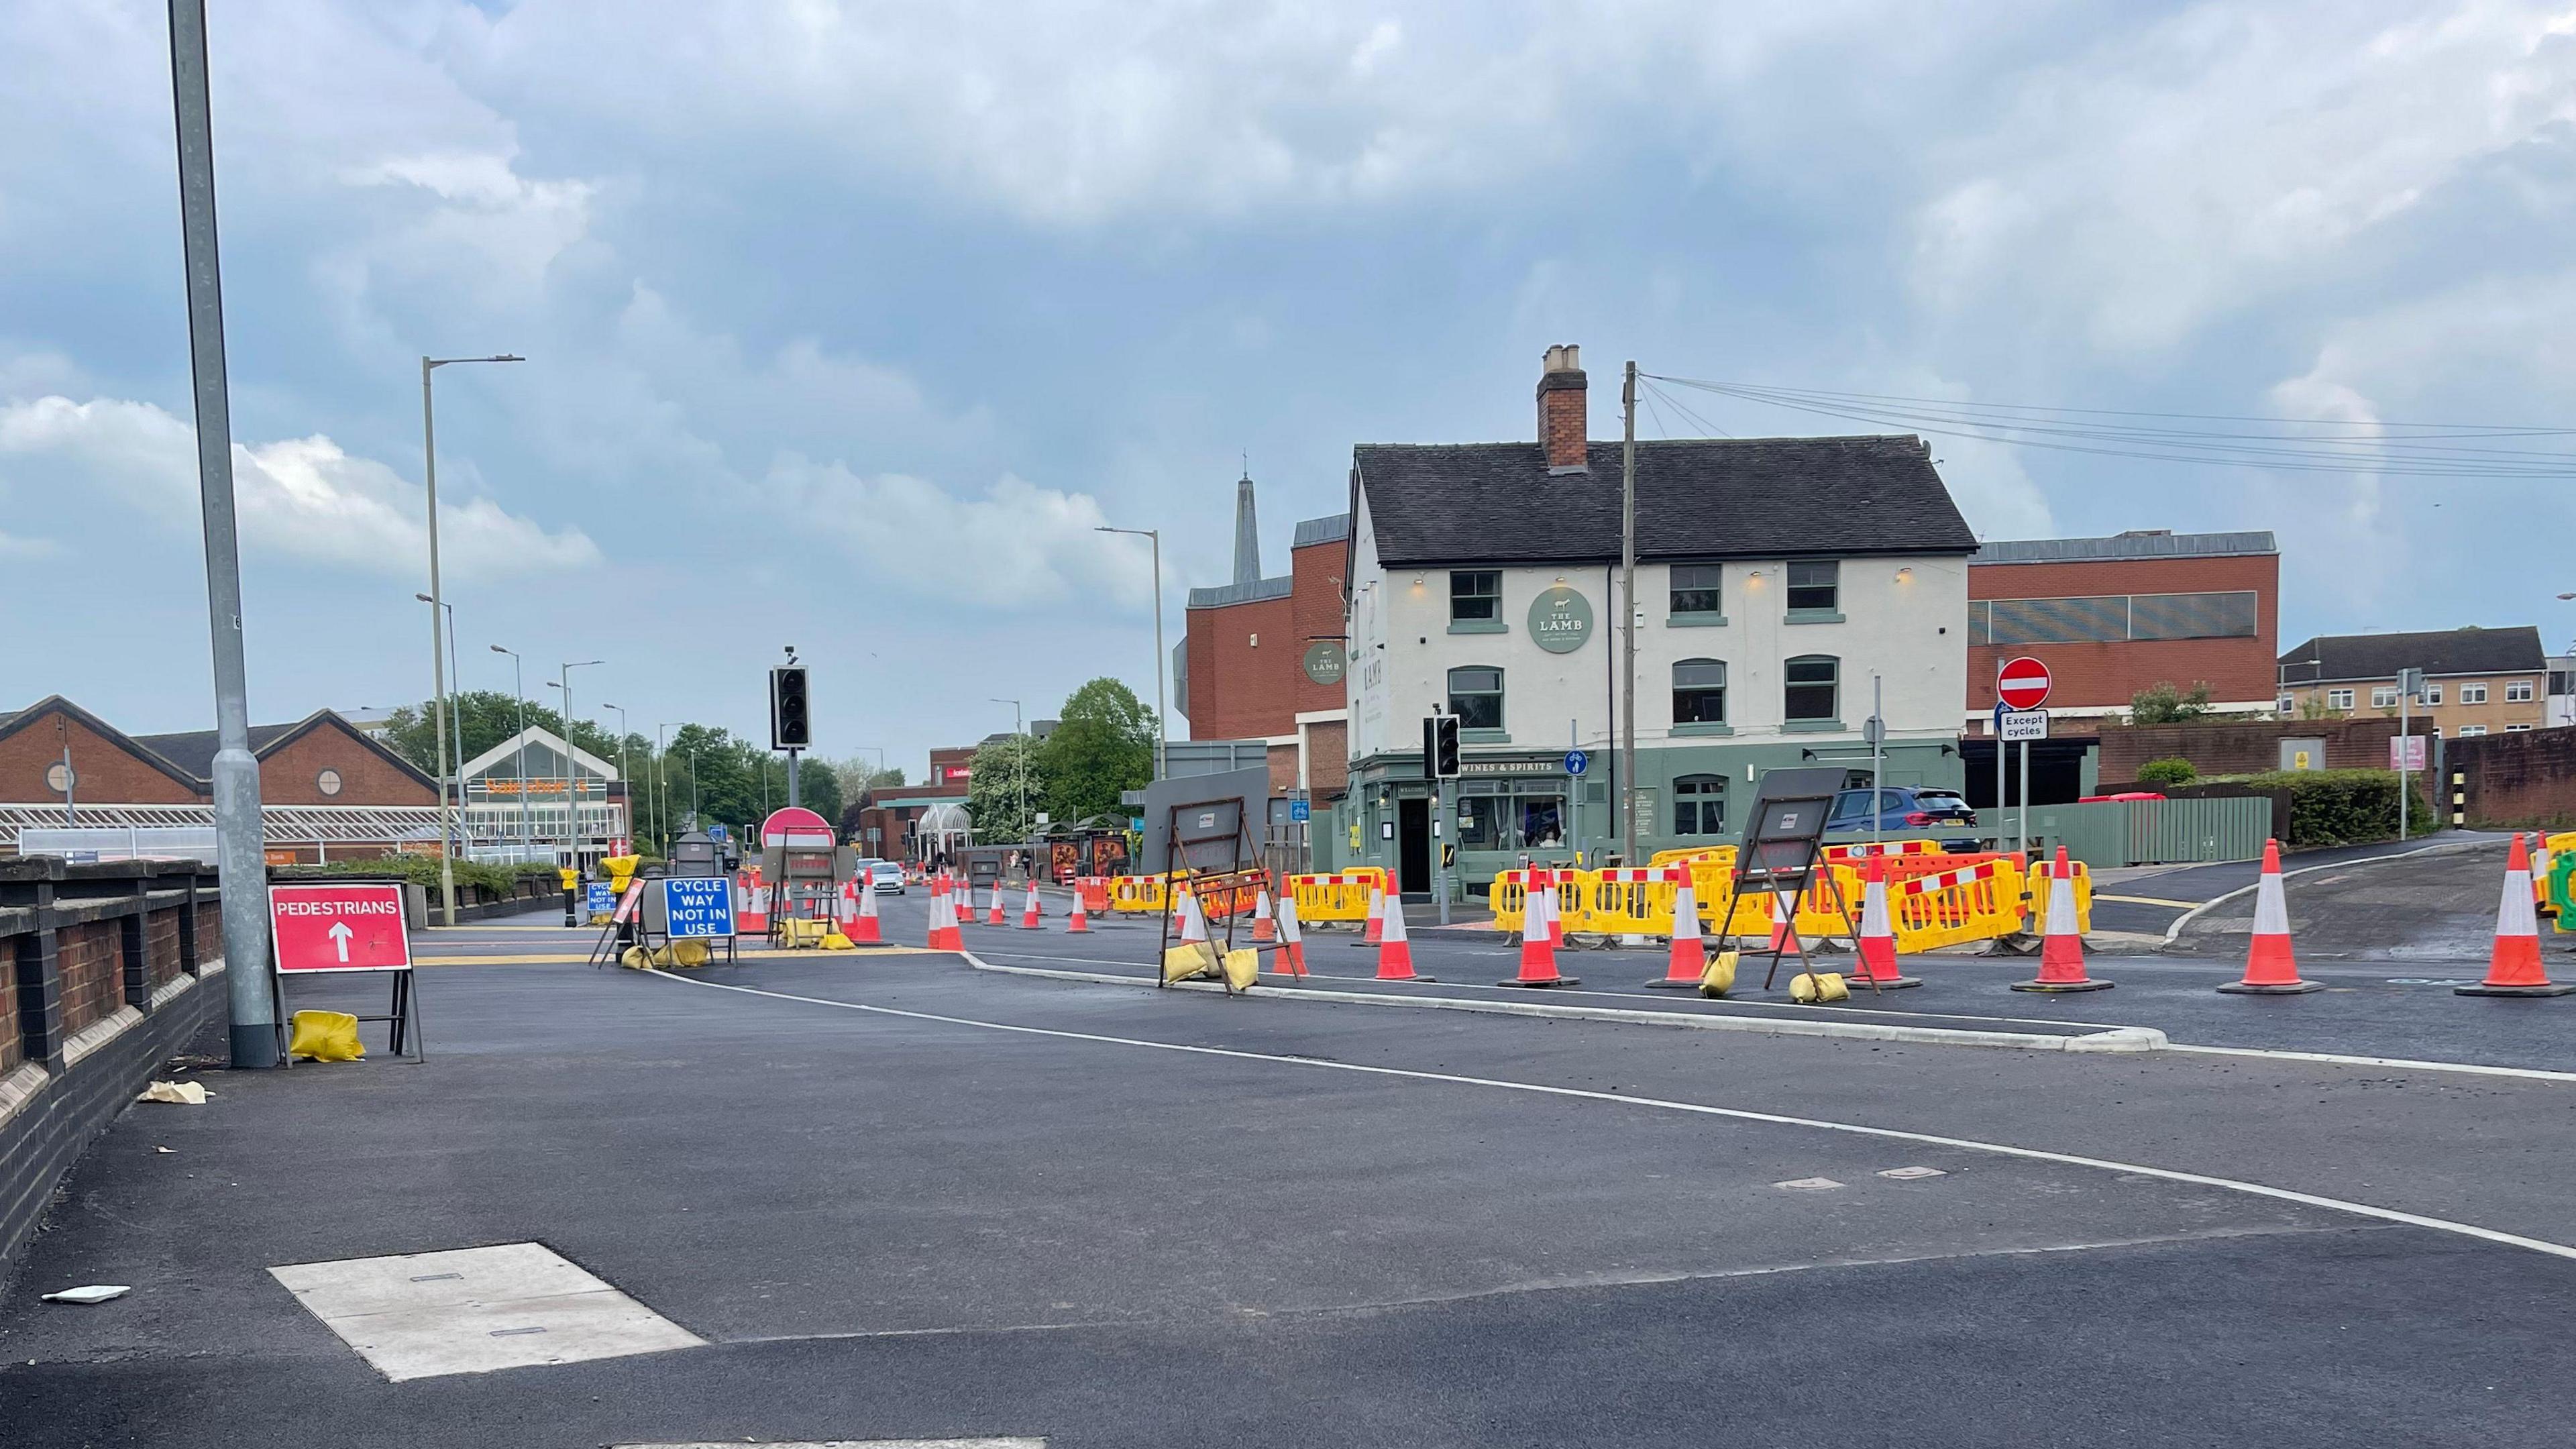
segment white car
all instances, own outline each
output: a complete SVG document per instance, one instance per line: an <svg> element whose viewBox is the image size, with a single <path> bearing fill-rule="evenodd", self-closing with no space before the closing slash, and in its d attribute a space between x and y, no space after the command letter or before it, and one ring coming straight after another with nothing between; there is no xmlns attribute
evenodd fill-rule
<svg viewBox="0 0 2576 1449"><path fill-rule="evenodd" d="M872 882L876 891L882 894L905 894L904 872L897 863L887 860L873 859L859 862L857 867L866 873L866 878Z"/></svg>

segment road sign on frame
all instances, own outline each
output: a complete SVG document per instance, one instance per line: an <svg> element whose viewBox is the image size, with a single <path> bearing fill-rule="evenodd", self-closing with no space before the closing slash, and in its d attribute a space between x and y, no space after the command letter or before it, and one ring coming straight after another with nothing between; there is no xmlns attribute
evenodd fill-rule
<svg viewBox="0 0 2576 1449"><path fill-rule="evenodd" d="M289 974L410 970L413 966L404 920L402 886L388 883L298 883L269 886L272 937L278 971Z"/></svg>

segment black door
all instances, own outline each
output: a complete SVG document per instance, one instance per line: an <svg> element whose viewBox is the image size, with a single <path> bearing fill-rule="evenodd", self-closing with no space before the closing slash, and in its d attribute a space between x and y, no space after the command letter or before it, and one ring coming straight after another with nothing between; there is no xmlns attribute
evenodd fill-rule
<svg viewBox="0 0 2576 1449"><path fill-rule="evenodd" d="M1403 893L1428 898L1432 881L1429 826L1431 802L1426 798L1407 798L1398 800L1398 886Z"/></svg>

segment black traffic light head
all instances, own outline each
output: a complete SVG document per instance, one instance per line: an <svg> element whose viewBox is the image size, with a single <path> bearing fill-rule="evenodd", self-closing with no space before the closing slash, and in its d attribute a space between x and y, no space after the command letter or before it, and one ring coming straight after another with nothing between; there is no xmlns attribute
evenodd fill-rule
<svg viewBox="0 0 2576 1449"><path fill-rule="evenodd" d="M1445 714L1426 716L1423 723L1425 777L1436 779L1454 778L1459 775L1459 722L1457 716Z"/></svg>
<svg viewBox="0 0 2576 1449"><path fill-rule="evenodd" d="M774 668L771 673L772 749L810 749L811 741L806 669L800 666Z"/></svg>

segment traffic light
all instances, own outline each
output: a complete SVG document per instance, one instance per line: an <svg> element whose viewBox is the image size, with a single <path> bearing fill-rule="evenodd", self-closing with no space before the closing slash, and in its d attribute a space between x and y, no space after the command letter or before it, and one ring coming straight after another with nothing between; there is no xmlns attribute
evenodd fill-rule
<svg viewBox="0 0 2576 1449"><path fill-rule="evenodd" d="M1458 719L1455 715L1437 714L1425 718L1423 722L1424 759L1426 776L1435 779L1454 778L1460 774L1459 733Z"/></svg>
<svg viewBox="0 0 2576 1449"><path fill-rule="evenodd" d="M771 675L772 748L777 750L810 749L811 742L806 669L800 665L773 668Z"/></svg>

